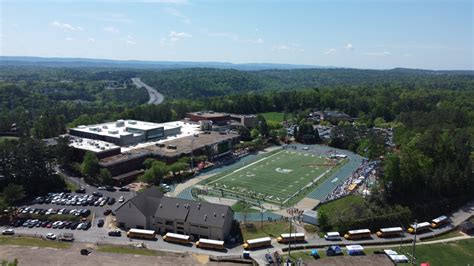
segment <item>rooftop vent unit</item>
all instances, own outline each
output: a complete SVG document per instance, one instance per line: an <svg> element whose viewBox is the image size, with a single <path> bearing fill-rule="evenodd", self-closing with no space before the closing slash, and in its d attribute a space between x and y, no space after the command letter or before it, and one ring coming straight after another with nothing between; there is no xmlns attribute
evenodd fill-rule
<svg viewBox="0 0 474 266"><path fill-rule="evenodd" d="M162 204L159 204L159 208L162 208Z"/></svg>
<svg viewBox="0 0 474 266"><path fill-rule="evenodd" d="M197 208L199 210L201 206L201 203L198 203Z"/></svg>
<svg viewBox="0 0 474 266"><path fill-rule="evenodd" d="M225 214L222 214L222 218L225 218Z"/></svg>
<svg viewBox="0 0 474 266"><path fill-rule="evenodd" d="M117 120L115 124L117 128L118 127L124 127L125 123L124 120Z"/></svg>
<svg viewBox="0 0 474 266"><path fill-rule="evenodd" d="M102 128L104 129L108 129L108 126L107 125L103 125Z"/></svg>
<svg viewBox="0 0 474 266"><path fill-rule="evenodd" d="M107 133L112 134L117 134L120 132L116 129L111 129L107 131L109 132Z"/></svg>
<svg viewBox="0 0 474 266"><path fill-rule="evenodd" d="M213 216L216 217L216 213L214 211Z"/></svg>
<svg viewBox="0 0 474 266"><path fill-rule="evenodd" d="M78 128L80 129L84 129L87 127L84 125L79 125Z"/></svg>
<svg viewBox="0 0 474 266"><path fill-rule="evenodd" d="M179 208L179 203L176 203L176 207Z"/></svg>
<svg viewBox="0 0 474 266"><path fill-rule="evenodd" d="M204 215L204 221L208 220L207 219L207 215L205 213Z"/></svg>
<svg viewBox="0 0 474 266"><path fill-rule="evenodd" d="M129 123L128 124L136 125L137 123L137 121L131 120L127 122Z"/></svg>

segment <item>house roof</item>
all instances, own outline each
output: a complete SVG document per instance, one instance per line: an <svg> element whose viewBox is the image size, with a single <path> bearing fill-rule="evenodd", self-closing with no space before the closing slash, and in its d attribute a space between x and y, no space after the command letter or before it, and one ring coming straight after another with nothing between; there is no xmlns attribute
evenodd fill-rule
<svg viewBox="0 0 474 266"><path fill-rule="evenodd" d="M156 187L152 187L138 194L134 197L130 199L117 209L117 211L128 202L132 202L137 208L137 209L147 217L154 216L161 219L186 221L192 224L194 224L217 227L223 227L228 215L233 215L233 213L229 206L224 205L183 199L163 196L160 190Z"/></svg>
<svg viewBox="0 0 474 266"><path fill-rule="evenodd" d="M141 212L146 216L150 216L154 214L158 206L160 201L163 196L163 193L156 187L151 187L139 193L134 197L128 200L115 211L117 211L123 206L125 206L125 203L130 202L134 204L137 208Z"/></svg>

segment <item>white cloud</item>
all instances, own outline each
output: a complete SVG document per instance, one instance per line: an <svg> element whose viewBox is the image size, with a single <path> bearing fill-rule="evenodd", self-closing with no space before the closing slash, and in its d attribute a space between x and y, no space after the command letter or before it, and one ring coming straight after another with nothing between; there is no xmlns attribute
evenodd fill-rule
<svg viewBox="0 0 474 266"><path fill-rule="evenodd" d="M123 39L127 45L135 45L136 43L136 42L132 36L131 35L127 35L125 39Z"/></svg>
<svg viewBox="0 0 474 266"><path fill-rule="evenodd" d="M89 37L87 41L93 43L95 42L95 39L91 37Z"/></svg>
<svg viewBox="0 0 474 266"><path fill-rule="evenodd" d="M337 52L336 51L336 49L334 48L330 48L329 50L324 53L327 55Z"/></svg>
<svg viewBox="0 0 474 266"><path fill-rule="evenodd" d="M414 56L410 53L406 53L402 55L405 57L409 57Z"/></svg>
<svg viewBox="0 0 474 266"><path fill-rule="evenodd" d="M68 37L64 39L67 41L71 41L75 40L71 37Z"/></svg>
<svg viewBox="0 0 474 266"><path fill-rule="evenodd" d="M191 38L192 36L191 34L184 32L179 32L171 31L168 36L170 41L173 42L175 42L185 38Z"/></svg>
<svg viewBox="0 0 474 266"><path fill-rule="evenodd" d="M168 7L170 8L165 8L164 11L169 14L176 17L181 19L181 21L187 24L191 24L191 20L186 16L183 14L178 10L174 8Z"/></svg>
<svg viewBox="0 0 474 266"><path fill-rule="evenodd" d="M300 48L300 45L296 43L291 43L289 44L284 44L278 45L273 47L272 50L277 51L281 51L298 52L304 52L304 49Z"/></svg>
<svg viewBox="0 0 474 266"><path fill-rule="evenodd" d="M274 48L277 50L289 50L290 48L286 45L280 45Z"/></svg>
<svg viewBox="0 0 474 266"><path fill-rule="evenodd" d="M238 35L234 33L228 32L216 32L212 33L208 33L208 36L211 37L220 37L225 38L238 42L245 43L258 44L262 44L264 43L264 39L260 37L258 37L254 39L244 39L242 38Z"/></svg>
<svg viewBox="0 0 474 266"><path fill-rule="evenodd" d="M353 50L354 49L352 43L347 43L349 44L346 44L344 48L348 50Z"/></svg>
<svg viewBox="0 0 474 266"><path fill-rule="evenodd" d="M156 3L173 4L187 4L190 2L187 0L135 0L134 2L152 3Z"/></svg>
<svg viewBox="0 0 474 266"><path fill-rule="evenodd" d="M107 26L109 27L105 27L104 26L103 31L108 32L114 33L118 33L119 31L118 29L112 26Z"/></svg>
<svg viewBox="0 0 474 266"><path fill-rule="evenodd" d="M67 31L83 31L84 29L82 27L78 26L73 26L70 24L66 23L62 23L58 21L53 21L50 25L53 27L61 29Z"/></svg>
<svg viewBox="0 0 474 266"><path fill-rule="evenodd" d="M391 53L387 51L383 51L381 52L368 52L364 53L364 55L371 56L387 56L391 55Z"/></svg>

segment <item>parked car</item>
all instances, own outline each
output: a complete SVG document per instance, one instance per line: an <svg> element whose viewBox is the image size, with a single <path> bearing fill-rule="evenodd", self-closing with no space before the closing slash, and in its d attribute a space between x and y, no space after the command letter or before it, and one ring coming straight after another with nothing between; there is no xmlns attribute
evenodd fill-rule
<svg viewBox="0 0 474 266"><path fill-rule="evenodd" d="M115 230L113 231L109 231L108 234L110 236L120 237L121 235L121 231L119 230Z"/></svg>
<svg viewBox="0 0 474 266"><path fill-rule="evenodd" d="M120 196L118 202L120 203L124 202L124 196Z"/></svg>
<svg viewBox="0 0 474 266"><path fill-rule="evenodd" d="M12 229L6 229L2 231L2 235L14 235L14 230Z"/></svg>
<svg viewBox="0 0 474 266"><path fill-rule="evenodd" d="M98 227L103 227L104 225L104 220L103 219L99 219L98 221L98 225L97 223Z"/></svg>
<svg viewBox="0 0 474 266"><path fill-rule="evenodd" d="M102 193L98 192L99 191L95 191L91 194L94 196L98 197L102 197Z"/></svg>
<svg viewBox="0 0 474 266"><path fill-rule="evenodd" d="M51 240L55 240L56 239L56 235L53 233L47 233L46 238Z"/></svg>
<svg viewBox="0 0 474 266"><path fill-rule="evenodd" d="M106 186L106 190L110 192L114 192L117 190L112 186Z"/></svg>
<svg viewBox="0 0 474 266"><path fill-rule="evenodd" d="M107 204L109 205L113 205L115 202L116 201L114 197L113 199L112 197L108 200Z"/></svg>
<svg viewBox="0 0 474 266"><path fill-rule="evenodd" d="M269 253L265 254L265 258L270 265L272 265L274 262L272 257L271 254L267 254Z"/></svg>
<svg viewBox="0 0 474 266"><path fill-rule="evenodd" d="M82 187L80 188L75 190L76 193L81 193L82 194L86 193L86 191L84 187Z"/></svg>
<svg viewBox="0 0 474 266"><path fill-rule="evenodd" d="M107 209L102 213L106 216L112 213L112 210L111 209Z"/></svg>
<svg viewBox="0 0 474 266"><path fill-rule="evenodd" d="M121 191L130 191L130 189L129 188L124 186L125 187L122 187L118 190Z"/></svg>
<svg viewBox="0 0 474 266"><path fill-rule="evenodd" d="M104 186L100 186L96 189L101 190L105 190L108 189Z"/></svg>

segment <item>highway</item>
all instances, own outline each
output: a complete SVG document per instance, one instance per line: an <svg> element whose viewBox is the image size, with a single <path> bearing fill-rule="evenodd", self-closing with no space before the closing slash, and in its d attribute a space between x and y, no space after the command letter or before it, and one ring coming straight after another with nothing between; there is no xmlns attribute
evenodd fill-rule
<svg viewBox="0 0 474 266"><path fill-rule="evenodd" d="M154 88L149 86L142 81L141 82L140 78L132 78L133 83L138 87L144 87L147 91L149 95L150 99L149 98L148 104L152 104L157 105L161 104L164 100L164 96L155 89Z"/></svg>

